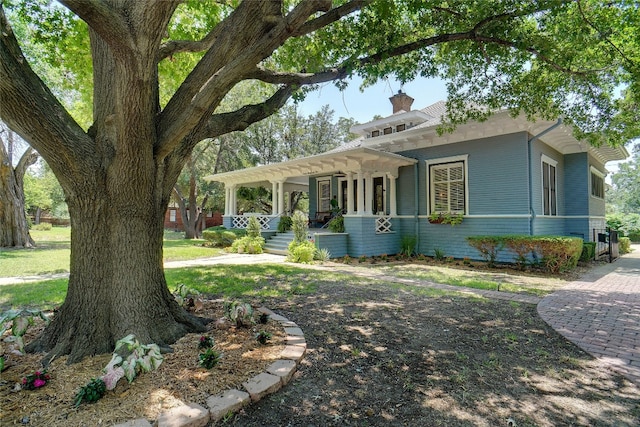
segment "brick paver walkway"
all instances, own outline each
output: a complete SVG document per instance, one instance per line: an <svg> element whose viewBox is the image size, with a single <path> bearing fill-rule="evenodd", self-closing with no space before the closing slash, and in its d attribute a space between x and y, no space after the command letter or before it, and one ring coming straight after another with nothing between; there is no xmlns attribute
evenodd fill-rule
<svg viewBox="0 0 640 427"><path fill-rule="evenodd" d="M613 263L596 268L586 276L545 297L538 305L538 313L547 323L564 336L601 361L619 371L637 384L640 384L640 247L636 245L635 251L622 257Z"/></svg>

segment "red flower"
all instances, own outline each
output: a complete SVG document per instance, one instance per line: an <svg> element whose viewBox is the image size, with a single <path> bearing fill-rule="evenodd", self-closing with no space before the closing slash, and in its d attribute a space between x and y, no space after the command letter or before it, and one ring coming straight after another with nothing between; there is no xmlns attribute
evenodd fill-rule
<svg viewBox="0 0 640 427"><path fill-rule="evenodd" d="M46 381L43 380L39 378L35 379L33 384L35 388L38 388L43 386L46 385Z"/></svg>

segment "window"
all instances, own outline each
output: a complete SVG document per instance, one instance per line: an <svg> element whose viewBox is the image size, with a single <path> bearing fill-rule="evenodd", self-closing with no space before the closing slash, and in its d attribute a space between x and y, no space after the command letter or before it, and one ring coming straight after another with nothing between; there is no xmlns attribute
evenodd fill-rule
<svg viewBox="0 0 640 427"><path fill-rule="evenodd" d="M542 160L542 178L543 200L543 215L556 216L557 214L557 198L556 191L557 185L556 172L557 162L543 155Z"/></svg>
<svg viewBox="0 0 640 427"><path fill-rule="evenodd" d="M392 132L392 128L390 127L388 127L383 130L384 135L391 134Z"/></svg>
<svg viewBox="0 0 640 427"><path fill-rule="evenodd" d="M169 211L169 221L172 222L176 222L176 210L173 210L173 209Z"/></svg>
<svg viewBox="0 0 640 427"><path fill-rule="evenodd" d="M384 177L380 176L381 177L373 177L373 211L374 214L383 213L387 210L385 209L384 190Z"/></svg>
<svg viewBox="0 0 640 427"><path fill-rule="evenodd" d="M434 161L427 161L429 177L429 212L448 212L462 214L466 214L467 208L467 155L443 159L437 159Z"/></svg>
<svg viewBox="0 0 640 427"><path fill-rule="evenodd" d="M604 190L604 174L603 174L595 168L591 167L591 195L594 197L604 199L605 195Z"/></svg>
<svg viewBox="0 0 640 427"><path fill-rule="evenodd" d="M405 130L406 129L406 125L405 124L401 124L396 126L396 132L400 132Z"/></svg>
<svg viewBox="0 0 640 427"><path fill-rule="evenodd" d="M330 188L331 188L329 180L318 181L318 201L317 212L327 212L331 211L331 193Z"/></svg>
<svg viewBox="0 0 640 427"><path fill-rule="evenodd" d="M374 130L376 131L372 131L371 135L372 137L376 137L380 135L380 131L378 130Z"/></svg>

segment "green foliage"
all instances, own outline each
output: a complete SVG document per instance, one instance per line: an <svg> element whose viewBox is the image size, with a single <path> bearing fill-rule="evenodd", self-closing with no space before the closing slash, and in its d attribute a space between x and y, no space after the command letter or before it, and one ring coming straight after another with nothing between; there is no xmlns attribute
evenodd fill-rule
<svg viewBox="0 0 640 427"><path fill-rule="evenodd" d="M434 258L439 261L443 261L445 258L445 253L442 249L436 248L434 250Z"/></svg>
<svg viewBox="0 0 640 427"><path fill-rule="evenodd" d="M173 294L177 302L181 307L185 308L189 308L194 306L197 299L199 299L200 293L199 291L188 286L184 284L178 284Z"/></svg>
<svg viewBox="0 0 640 427"><path fill-rule="evenodd" d="M267 324L270 316L266 313L261 313L259 316L258 322L261 324Z"/></svg>
<svg viewBox="0 0 640 427"><path fill-rule="evenodd" d="M308 229L308 218L304 213L300 211L296 211L292 218L292 229L294 233L294 238L293 242L298 243L302 243L307 241Z"/></svg>
<svg viewBox="0 0 640 427"><path fill-rule="evenodd" d="M631 242L630 238L626 237L620 237L619 240L619 252L621 255L629 253L632 251L631 246Z"/></svg>
<svg viewBox="0 0 640 427"><path fill-rule="evenodd" d="M255 237L251 237L247 235L236 240L232 243L231 247L231 251L237 253L258 254L263 253L265 244L265 240L262 236Z"/></svg>
<svg viewBox="0 0 640 427"><path fill-rule="evenodd" d="M329 261L331 259L331 255L330 251L326 248L323 248L316 251L315 258L317 260L323 262Z"/></svg>
<svg viewBox="0 0 640 427"><path fill-rule="evenodd" d="M628 162L620 163L617 171L611 175L611 181L612 185L606 194L607 203L619 213L611 217L607 214L607 222L608 226L624 232L627 236L633 231L628 228L635 228L635 233L640 234L640 199L640 157L640 150L637 146L633 151L633 156ZM618 222L615 220L621 220L615 226L610 222ZM636 112L636 118L631 120L638 121Z"/></svg>
<svg viewBox="0 0 640 427"><path fill-rule="evenodd" d="M310 241L304 241L299 243L292 240L288 247L288 253L287 260L291 262L298 263L311 263L315 258L317 249L314 243Z"/></svg>
<svg viewBox="0 0 640 427"><path fill-rule="evenodd" d="M553 273L569 270L575 267L582 253L583 240L575 237L551 236L507 235L503 236L471 236L467 238L468 243L480 252L481 256L490 266L494 266L499 252L506 246L516 253L516 263L521 264L526 262L526 254L531 253L533 259L539 259L546 270Z"/></svg>
<svg viewBox="0 0 640 427"><path fill-rule="evenodd" d="M208 242L213 246L218 247L226 247L231 246L234 241L239 238L247 235L247 231L243 229L227 229L223 226L216 226L204 230L202 234L204 239Z"/></svg>
<svg viewBox="0 0 640 427"><path fill-rule="evenodd" d="M96 378L90 380L86 385L80 388L76 394L74 399L75 407L79 407L83 402L90 403L94 403L103 397L107 389L104 381L100 378Z"/></svg>
<svg viewBox="0 0 640 427"><path fill-rule="evenodd" d="M226 317L238 327L249 327L256 323L253 316L254 312L253 308L250 304L239 301L228 301L224 303L224 312Z"/></svg>
<svg viewBox="0 0 640 427"><path fill-rule="evenodd" d="M223 354L212 347L207 349L203 353L199 354L199 365L206 369L211 369L217 365L221 359Z"/></svg>
<svg viewBox="0 0 640 427"><path fill-rule="evenodd" d="M583 239L575 237L541 236L536 236L535 238L537 245L537 251L546 270L553 273L565 271L575 268L582 252Z"/></svg>
<svg viewBox="0 0 640 427"><path fill-rule="evenodd" d="M344 221L344 217L341 215L337 215L330 220L327 227L331 232L338 233L343 233L345 232Z"/></svg>
<svg viewBox="0 0 640 427"><path fill-rule="evenodd" d="M609 227L620 232L622 236L630 237L631 239L636 241L640 240L640 214L636 213L618 213L616 214L610 214L606 216L607 227Z"/></svg>
<svg viewBox="0 0 640 427"><path fill-rule="evenodd" d="M480 252L481 256L490 267L494 267L499 251L504 247L504 240L498 236L470 236L466 238L470 245Z"/></svg>
<svg viewBox="0 0 640 427"><path fill-rule="evenodd" d="M17 350L23 353L25 345L24 340L24 336L29 328L34 324L34 318L41 318L47 325L50 321L49 317L46 314L39 310L21 310L15 309L0 313L0 337L2 337L7 330L11 329L11 334L3 340L8 343L15 343Z"/></svg>
<svg viewBox="0 0 640 427"><path fill-rule="evenodd" d="M428 220L430 223L437 224L448 224L452 226L458 225L462 223L464 218L462 214L453 213L449 212L434 212L429 215Z"/></svg>
<svg viewBox="0 0 640 427"><path fill-rule="evenodd" d="M272 335L272 334L266 331L262 330L256 334L256 339L260 344L265 345L267 344L270 339L271 341Z"/></svg>
<svg viewBox="0 0 640 427"><path fill-rule="evenodd" d="M290 230L291 230L292 224L292 218L289 216L283 216L285 215L281 216L278 224L277 231L280 233L284 233Z"/></svg>
<svg viewBox="0 0 640 427"><path fill-rule="evenodd" d="M594 260L595 258L596 242L583 242L583 247L581 255L579 259L580 261L584 262L588 262Z"/></svg>
<svg viewBox="0 0 640 427"><path fill-rule="evenodd" d="M261 228L260 224L258 220L255 216L250 216L248 222L246 230L247 230L247 237L249 237L253 239L260 237L261 237Z"/></svg>
<svg viewBox="0 0 640 427"><path fill-rule="evenodd" d="M214 341L213 337L212 337L205 335L201 336L198 344L198 348L201 349L206 349L210 348L214 346Z"/></svg>
<svg viewBox="0 0 640 427"><path fill-rule="evenodd" d="M156 369L162 364L163 357L157 344L141 344L132 333L116 342L115 348L111 360L104 369L104 375L102 379L106 385L106 389L110 390L114 389L119 379L125 376L130 383L134 380L136 376L143 372L149 372Z"/></svg>
<svg viewBox="0 0 640 427"><path fill-rule="evenodd" d="M417 237L414 235L406 235L401 237L401 245L400 254L404 256L411 257L414 253L416 248L417 242Z"/></svg>
<svg viewBox="0 0 640 427"><path fill-rule="evenodd" d="M43 231L50 231L53 227L51 223L43 222L41 222L41 223L33 225L31 228L32 230Z"/></svg>

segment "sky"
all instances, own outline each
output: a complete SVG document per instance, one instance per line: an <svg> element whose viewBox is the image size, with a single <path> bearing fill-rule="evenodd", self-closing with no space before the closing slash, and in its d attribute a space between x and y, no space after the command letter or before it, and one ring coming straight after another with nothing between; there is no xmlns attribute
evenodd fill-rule
<svg viewBox="0 0 640 427"><path fill-rule="evenodd" d="M327 105L335 112L334 121L341 117L351 117L360 123L371 121L375 115L387 116L392 114L392 107L389 98L395 94L401 89L408 95L415 99L412 109L421 109L438 101L446 99L446 89L445 84L442 80L421 78L404 85L392 79L382 81L373 86L366 88L361 93L360 89L361 79L355 79L351 80L348 87L342 92L331 83L324 84L318 90L308 94L303 102L299 106L303 115L313 114L320 110L322 106Z"/></svg>

